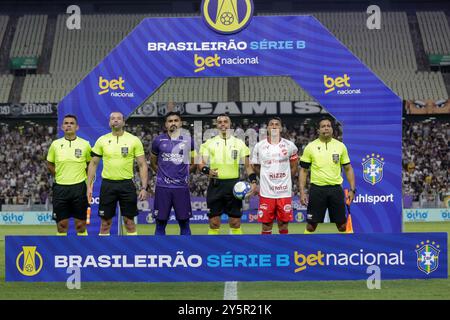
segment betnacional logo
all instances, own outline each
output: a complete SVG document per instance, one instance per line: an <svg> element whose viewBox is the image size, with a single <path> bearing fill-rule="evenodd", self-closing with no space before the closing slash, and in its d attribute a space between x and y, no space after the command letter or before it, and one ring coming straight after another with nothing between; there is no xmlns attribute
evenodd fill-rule
<svg viewBox="0 0 450 320"><path fill-rule="evenodd" d="M194 63L196 67L197 68L193 71L196 73L204 70L207 68L216 67L220 67L220 63L219 61L220 57L216 54L213 56L202 57L196 54L194 56Z"/></svg>
<svg viewBox="0 0 450 320"><path fill-rule="evenodd" d="M134 96L134 92L125 92L125 87L124 85L125 81L121 76L117 79L113 79L109 80L104 78L100 75L98 85L100 90L97 95L103 95L111 91L110 96L113 97L126 97L133 98Z"/></svg>
<svg viewBox="0 0 450 320"><path fill-rule="evenodd" d="M252 65L259 64L259 56L247 57L241 57L237 56L235 57L221 58L217 53L211 56L202 56L194 53L194 63L195 67L194 71L195 73L203 71L208 68L220 67L223 65Z"/></svg>
<svg viewBox="0 0 450 320"><path fill-rule="evenodd" d="M344 76L339 76L334 78L325 74L323 82L326 89L325 90L325 94L327 94L331 92L336 91L337 94L342 95L346 95L361 94L361 90L359 89L349 89L351 88L350 79L351 79L349 75L347 74L342 75Z"/></svg>
<svg viewBox="0 0 450 320"><path fill-rule="evenodd" d="M434 242L434 241L430 243L428 239L426 242L421 241L420 245L416 245L417 263L418 269L428 275L434 271L439 267L439 256L440 250L437 248L441 247Z"/></svg>
<svg viewBox="0 0 450 320"><path fill-rule="evenodd" d="M363 173L363 177L365 181L373 185L381 181L383 177L383 173L384 159L380 155L372 153L371 155L367 155L366 157L362 159Z"/></svg>
<svg viewBox="0 0 450 320"><path fill-rule="evenodd" d="M23 246L21 251L18 255L16 259L16 266L19 272L24 275L29 277L33 276L37 274L41 271L43 265L43 261L42 257L38 251L36 250L36 246ZM36 256L39 261L36 261Z"/></svg>
<svg viewBox="0 0 450 320"><path fill-rule="evenodd" d="M254 8L252 0L203 0L201 7L202 16L207 26L216 32L224 34L229 34L236 33L244 29L251 21L253 14L253 8Z"/></svg>
<svg viewBox="0 0 450 320"><path fill-rule="evenodd" d="M298 267L294 269L294 273L301 272L311 267L335 266L339 267L358 266L368 266L372 265L383 266L404 266L405 262L403 250L396 252L365 252L363 248L358 251L350 253L336 252L330 253L319 251L306 254L300 252L294 251L294 263Z"/></svg>

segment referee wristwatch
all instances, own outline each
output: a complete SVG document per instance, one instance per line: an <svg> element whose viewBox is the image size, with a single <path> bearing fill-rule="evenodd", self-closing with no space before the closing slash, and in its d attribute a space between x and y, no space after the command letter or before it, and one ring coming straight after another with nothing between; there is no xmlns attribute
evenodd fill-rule
<svg viewBox="0 0 450 320"><path fill-rule="evenodd" d="M356 190L357 192L356 187L355 189L351 189L348 191L350 191L354 194L356 194Z"/></svg>

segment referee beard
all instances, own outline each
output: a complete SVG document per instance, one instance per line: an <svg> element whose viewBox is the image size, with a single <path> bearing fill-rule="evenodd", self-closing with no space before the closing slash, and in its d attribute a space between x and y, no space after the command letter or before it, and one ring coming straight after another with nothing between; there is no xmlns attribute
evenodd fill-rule
<svg viewBox="0 0 450 320"><path fill-rule="evenodd" d="M103 176L105 170L112 172L121 172L124 168L106 167L108 166L105 162L105 158L109 153L104 153L100 155L96 153L96 146L102 138L110 135L105 135L99 138L92 150L92 157L88 169L88 180L87 193L88 199L92 199L93 187L93 183L98 165L102 156L104 158L104 166L102 176L102 189L104 189L104 194L100 193L100 206L102 206L102 195L108 195L108 201L112 195L113 199L111 213L106 216L101 216L101 226L99 236L110 235L110 231L112 223L112 219L115 213L117 202L119 200L120 207L126 209L121 209L121 213L126 229L127 235L137 235L136 225L133 218L137 215L137 200L143 201L147 198L148 172L148 168L141 141L137 137L125 132L124 128L125 124L124 117L121 112L113 112L110 114L109 125L112 130L111 134L113 139L112 143L119 143L120 139L130 139L139 140L142 155L135 156L138 167L141 184L139 195L136 200L134 183L132 182L134 161L125 165L132 168L126 168L131 170L131 177L120 177L111 182L106 186L106 180ZM123 192L129 193L124 200ZM125 166L121 164L120 167Z"/></svg>

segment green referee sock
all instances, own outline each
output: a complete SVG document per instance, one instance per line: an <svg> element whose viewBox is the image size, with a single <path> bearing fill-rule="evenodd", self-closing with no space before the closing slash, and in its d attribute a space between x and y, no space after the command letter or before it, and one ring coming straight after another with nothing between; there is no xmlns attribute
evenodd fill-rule
<svg viewBox="0 0 450 320"><path fill-rule="evenodd" d="M241 228L240 227L238 228L230 228L231 234L234 235L242 235L243 233Z"/></svg>
<svg viewBox="0 0 450 320"><path fill-rule="evenodd" d="M220 229L213 229L209 228L208 233L208 235L219 235L220 233Z"/></svg>
<svg viewBox="0 0 450 320"><path fill-rule="evenodd" d="M312 234L315 232L311 232L306 229L305 228L304 234Z"/></svg>
<svg viewBox="0 0 450 320"><path fill-rule="evenodd" d="M88 234L87 229L83 232L79 232L78 231L77 236L87 236Z"/></svg>
<svg viewBox="0 0 450 320"><path fill-rule="evenodd" d="M110 236L110 233L104 234L99 233L99 236Z"/></svg>
<svg viewBox="0 0 450 320"><path fill-rule="evenodd" d="M56 235L59 236L67 236L67 232L61 232L63 233L57 232Z"/></svg>
<svg viewBox="0 0 450 320"><path fill-rule="evenodd" d="M129 236L137 236L138 235L137 231L133 232L127 232L126 235Z"/></svg>

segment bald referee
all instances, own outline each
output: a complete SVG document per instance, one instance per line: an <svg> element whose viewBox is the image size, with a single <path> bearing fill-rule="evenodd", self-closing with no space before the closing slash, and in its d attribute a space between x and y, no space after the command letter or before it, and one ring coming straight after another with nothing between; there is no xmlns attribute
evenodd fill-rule
<svg viewBox="0 0 450 320"><path fill-rule="evenodd" d="M226 114L222 114L217 117L217 128L220 134L208 140L200 146L201 163L198 165L201 172L209 176L210 180L207 192L207 204L209 211L208 215L209 219L208 235L220 235L221 215L224 213L228 215L230 228L232 234L242 234L241 226L242 206L242 201L234 197L233 190L235 183L239 181L240 175L239 169L240 163L244 162L246 171L252 186L251 194L256 194L256 175L251 167L249 159L250 153L249 149L243 141L231 135L230 131L231 125L231 118Z"/></svg>
<svg viewBox="0 0 450 320"><path fill-rule="evenodd" d="M102 181L100 193L99 214L101 222L100 236L109 236L112 220L116 213L116 206L118 201L127 233L127 235L137 235L136 226L133 219L138 215L137 204L137 198L142 201L147 198L148 168L145 158L143 145L139 138L129 133L124 130L125 123L123 114L119 112L113 112L110 114L109 125L113 132L104 135L99 138L92 149L92 160L89 165L88 170L88 197L92 197L92 193L93 183L97 167L101 159L103 159ZM141 182L141 187L138 197L133 180L134 174L134 162L135 158L137 163Z"/></svg>
<svg viewBox="0 0 450 320"><path fill-rule="evenodd" d="M49 149L47 157L47 167L55 179L53 186L53 218L57 224L57 235L66 237L69 226L69 219L74 217L77 235L83 236L87 235L86 224L88 201L86 194L86 172L87 164L91 159L91 148L89 142L77 136L76 133L79 128L76 115L65 115L61 128L64 133L64 137L53 141Z"/></svg>

